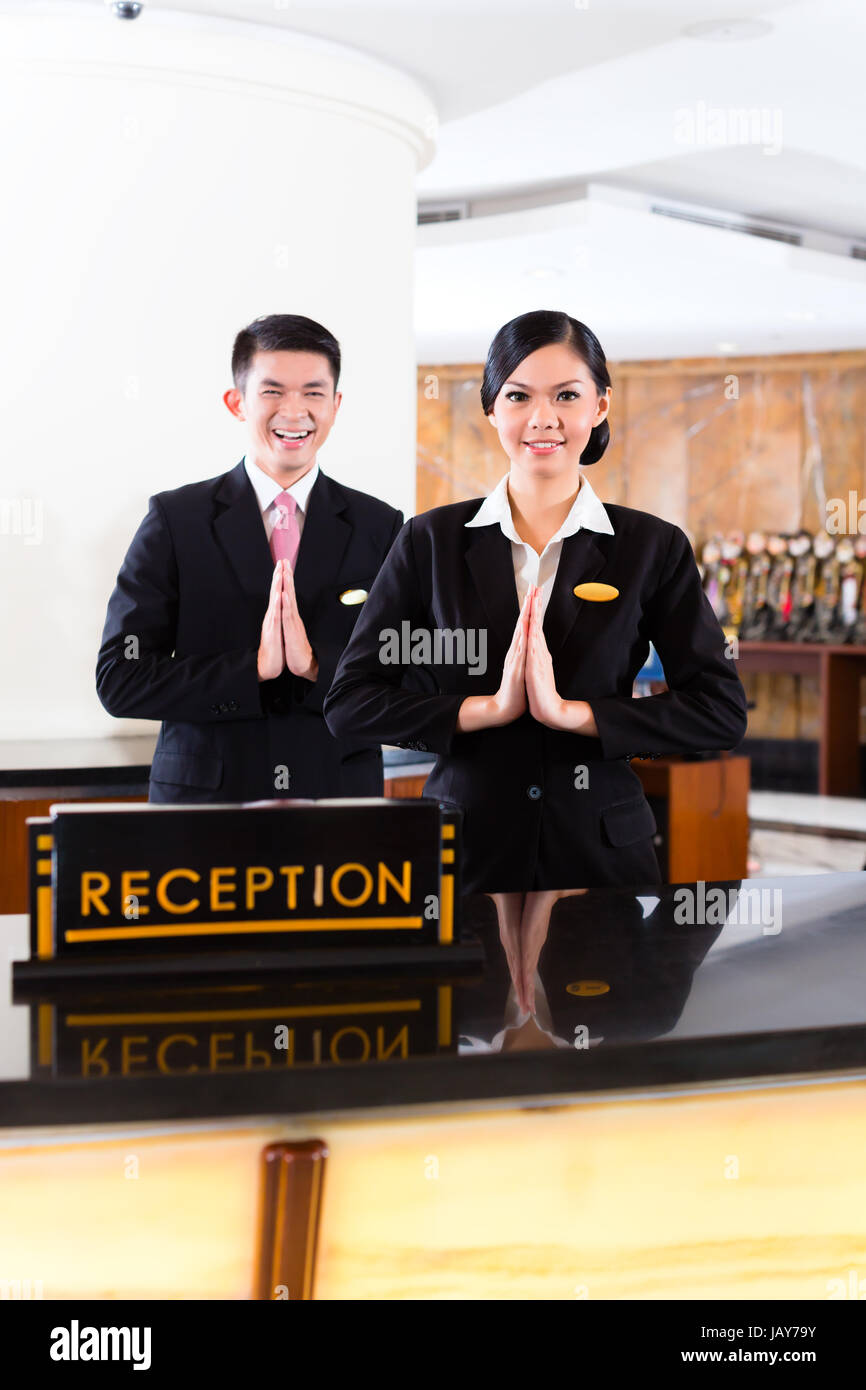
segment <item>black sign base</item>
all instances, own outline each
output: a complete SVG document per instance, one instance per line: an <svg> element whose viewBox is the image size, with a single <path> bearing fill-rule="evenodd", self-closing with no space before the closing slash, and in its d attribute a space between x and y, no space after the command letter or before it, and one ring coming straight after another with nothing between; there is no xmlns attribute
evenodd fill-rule
<svg viewBox="0 0 866 1390"><path fill-rule="evenodd" d="M115 984L155 982L164 983L180 977L187 982L265 975L271 977L313 973L317 975L395 973L445 976L477 972L483 967L484 951L480 941L474 938L451 944L427 944L380 946L373 952L363 946L308 946L282 950L216 951L158 956L63 957L13 962L13 995L18 1001L87 981Z"/></svg>

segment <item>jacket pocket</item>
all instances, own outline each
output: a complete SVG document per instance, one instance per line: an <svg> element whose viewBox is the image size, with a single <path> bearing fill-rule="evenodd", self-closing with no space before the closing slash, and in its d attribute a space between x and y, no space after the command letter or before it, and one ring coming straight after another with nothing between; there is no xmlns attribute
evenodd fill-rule
<svg viewBox="0 0 866 1390"><path fill-rule="evenodd" d="M153 757L150 775L150 781L211 789L220 787L223 777L223 760L216 755L156 752Z"/></svg>
<svg viewBox="0 0 866 1390"><path fill-rule="evenodd" d="M614 846L623 846L653 836L657 830L657 825L652 809L642 794L607 807L601 811L601 821L609 843Z"/></svg>

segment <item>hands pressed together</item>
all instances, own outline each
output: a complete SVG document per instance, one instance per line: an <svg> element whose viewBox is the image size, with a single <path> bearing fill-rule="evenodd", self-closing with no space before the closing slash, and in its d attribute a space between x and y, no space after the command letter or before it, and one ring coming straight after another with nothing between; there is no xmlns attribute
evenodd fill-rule
<svg viewBox="0 0 866 1390"><path fill-rule="evenodd" d="M263 622L257 662L258 678L263 681L277 678L285 668L295 675L315 682L318 672L318 663L310 645L298 608L291 565L284 559L276 563L272 580L268 606Z"/></svg>
<svg viewBox="0 0 866 1390"><path fill-rule="evenodd" d="M535 978L541 951L547 939L554 905L561 899L586 894L587 888L568 890L531 891L526 894L515 892L489 894L496 907L500 936L518 1003L522 1012L534 1015L536 1011Z"/></svg>
<svg viewBox="0 0 866 1390"><path fill-rule="evenodd" d="M551 654L543 633L540 590L534 585L527 591L505 660L499 689L494 696L470 696L461 705L457 727L462 733L511 723L528 709L533 718L551 728L596 736L597 730L591 708L586 701L565 700L557 693Z"/></svg>

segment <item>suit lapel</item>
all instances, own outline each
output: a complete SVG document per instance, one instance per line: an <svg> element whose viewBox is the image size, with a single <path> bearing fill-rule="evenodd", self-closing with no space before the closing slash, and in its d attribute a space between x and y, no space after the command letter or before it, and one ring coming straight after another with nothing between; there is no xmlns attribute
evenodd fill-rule
<svg viewBox="0 0 866 1390"><path fill-rule="evenodd" d="M507 648L510 644L519 615L519 607L513 567L511 544L497 523L484 527L470 528L469 534L472 538L466 553L466 560L492 629L496 632Z"/></svg>
<svg viewBox="0 0 866 1390"><path fill-rule="evenodd" d="M213 522L214 534L245 593L267 597L273 572L274 564L256 495L242 462L225 475L216 495L216 501L221 509Z"/></svg>
<svg viewBox="0 0 866 1390"><path fill-rule="evenodd" d="M340 486L320 471L310 493L294 574L294 579L299 608L303 615L306 603L308 609L320 591L334 586L352 530L351 524L346 515L347 504Z"/></svg>
<svg viewBox="0 0 866 1390"><path fill-rule="evenodd" d="M543 624L544 635L552 657L559 652L567 640L586 600L577 598L574 593L575 586L595 579L608 564L615 541L615 536L582 528L574 534L564 539L559 562Z"/></svg>
<svg viewBox="0 0 866 1390"><path fill-rule="evenodd" d="M577 598L573 591L578 584L594 580L610 562L615 537L583 528L563 541L559 562L543 624L544 635L552 657L564 646L586 600ZM506 645L510 645L519 614L519 607L514 576L511 544L497 524L472 531L474 538L467 552L466 560L491 625Z"/></svg>

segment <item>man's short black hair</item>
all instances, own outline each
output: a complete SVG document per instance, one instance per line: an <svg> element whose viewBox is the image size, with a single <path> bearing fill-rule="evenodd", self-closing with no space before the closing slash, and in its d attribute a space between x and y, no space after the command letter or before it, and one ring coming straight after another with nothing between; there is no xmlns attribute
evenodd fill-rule
<svg viewBox="0 0 866 1390"><path fill-rule="evenodd" d="M258 351L296 351L318 353L325 356L330 364L336 392L341 366L341 353L338 341L328 330L314 320L300 315L276 314L258 318L238 333L234 343L232 355L232 373L235 387L243 393L254 356Z"/></svg>

